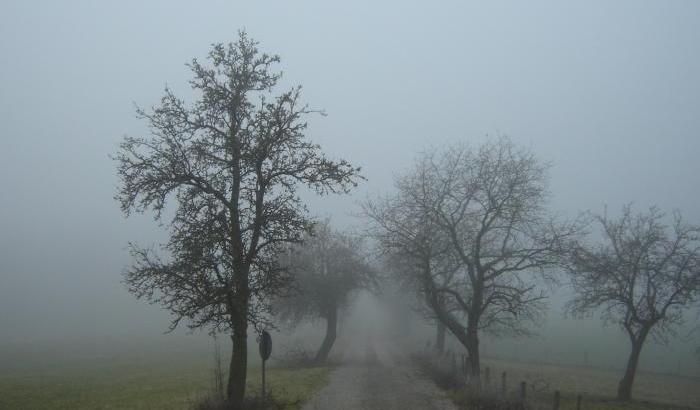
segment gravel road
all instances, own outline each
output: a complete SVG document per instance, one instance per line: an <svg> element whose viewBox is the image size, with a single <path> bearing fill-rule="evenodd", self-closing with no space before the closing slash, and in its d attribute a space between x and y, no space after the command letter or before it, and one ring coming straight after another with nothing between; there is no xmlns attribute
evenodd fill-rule
<svg viewBox="0 0 700 410"><path fill-rule="evenodd" d="M304 405L303 410L457 410L450 400L431 381L426 379L398 353L391 350L387 344L373 343L368 342L363 352L349 351L343 359L343 364L331 372L329 384Z"/></svg>

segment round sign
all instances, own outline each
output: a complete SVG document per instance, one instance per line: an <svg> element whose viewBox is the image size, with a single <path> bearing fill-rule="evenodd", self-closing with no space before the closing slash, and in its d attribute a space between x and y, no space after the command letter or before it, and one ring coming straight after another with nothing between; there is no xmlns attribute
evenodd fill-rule
<svg viewBox="0 0 700 410"><path fill-rule="evenodd" d="M263 361L269 359L272 349L272 342L271 335L267 331L263 330L260 336L259 341L259 349L260 355Z"/></svg>

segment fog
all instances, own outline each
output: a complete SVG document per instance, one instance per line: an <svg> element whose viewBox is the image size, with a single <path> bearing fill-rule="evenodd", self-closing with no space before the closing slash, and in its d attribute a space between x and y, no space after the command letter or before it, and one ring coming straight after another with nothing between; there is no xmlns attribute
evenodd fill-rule
<svg viewBox="0 0 700 410"><path fill-rule="evenodd" d="M186 64L192 57L204 58L211 43L233 41L239 28L247 30L264 51L281 55L284 86L302 84L306 101L329 115L312 117L308 134L331 156L345 158L362 167L366 180L351 196L307 197L313 215L331 218L336 226L361 231L366 221L358 217L358 202L369 196L391 191L394 176L410 167L417 154L427 148L463 140L476 145L490 135L507 135L551 164L551 209L567 217L584 210L618 209L631 200L640 208L655 204L665 210L679 209L690 222L700 223L700 51L700 3L692 1L658 2L633 1L564 3L558 2L341 2L161 1L142 2L42 1L0 3L0 334L0 347L57 343L67 346L94 340L119 344L206 343L206 335L162 335L171 320L167 312L136 299L123 287L121 272L131 261L125 247L130 240L145 245L164 241L168 232L148 215L124 218L114 197L117 187L116 165L110 158L122 136L147 134L146 124L134 117L134 103L147 108L158 101L166 84L186 99L191 95ZM514 358L579 363L587 350L592 364L623 367L629 342L617 327L603 327L596 316L583 321L563 317L562 306L569 292L566 287L556 290L546 322L533 340L484 340L484 353ZM696 308L689 316L689 323L668 346L648 345L642 360L642 369L700 375L694 351L700 339L699 332L688 334L698 317ZM433 333L423 322L416 338L424 341Z"/></svg>

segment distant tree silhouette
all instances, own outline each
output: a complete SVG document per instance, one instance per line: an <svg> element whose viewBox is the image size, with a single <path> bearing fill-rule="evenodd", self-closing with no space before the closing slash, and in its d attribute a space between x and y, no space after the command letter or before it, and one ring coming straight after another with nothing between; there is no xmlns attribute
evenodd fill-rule
<svg viewBox="0 0 700 410"><path fill-rule="evenodd" d="M305 236L303 243L294 246L283 259L293 278L295 286L286 297L279 298L276 307L281 319L295 324L306 319L323 319L326 323L326 330L324 339L315 356L315 363L325 363L337 337L338 318L341 310L346 307L354 293L361 289L369 289L373 287L375 273L364 255L361 238L333 230L328 220L317 224L312 232Z"/></svg>
<svg viewBox="0 0 700 410"><path fill-rule="evenodd" d="M440 321L431 305L429 287L423 277L421 268L414 263L420 246L425 255L433 255L430 247L436 245L425 242L421 244L417 243L421 238L412 237L403 239L412 243L412 253L408 255L398 251L395 246L387 247L385 243L380 242L380 247L386 247L379 252L383 253L385 268L392 278L397 280L401 289L413 296L410 305L413 310L431 323L435 325L435 340L431 345L437 354L444 353L447 330L444 323ZM439 298L434 302L444 305L441 309L451 311L455 313L458 309L454 306L449 307L445 305L448 301L444 298ZM433 280L441 282L450 277L445 275L435 274ZM432 261L433 271L437 268L437 261ZM375 209L373 215L377 216L377 210ZM431 240L427 236L424 240Z"/></svg>

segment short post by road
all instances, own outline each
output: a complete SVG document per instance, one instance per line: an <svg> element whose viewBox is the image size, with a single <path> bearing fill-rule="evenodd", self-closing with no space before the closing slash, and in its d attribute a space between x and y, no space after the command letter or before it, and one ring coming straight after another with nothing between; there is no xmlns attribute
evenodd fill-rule
<svg viewBox="0 0 700 410"><path fill-rule="evenodd" d="M262 395L264 400L266 397L266 362L269 358L271 354L272 348L272 342L271 335L267 331L263 330L259 338L259 348L260 356L262 360Z"/></svg>

